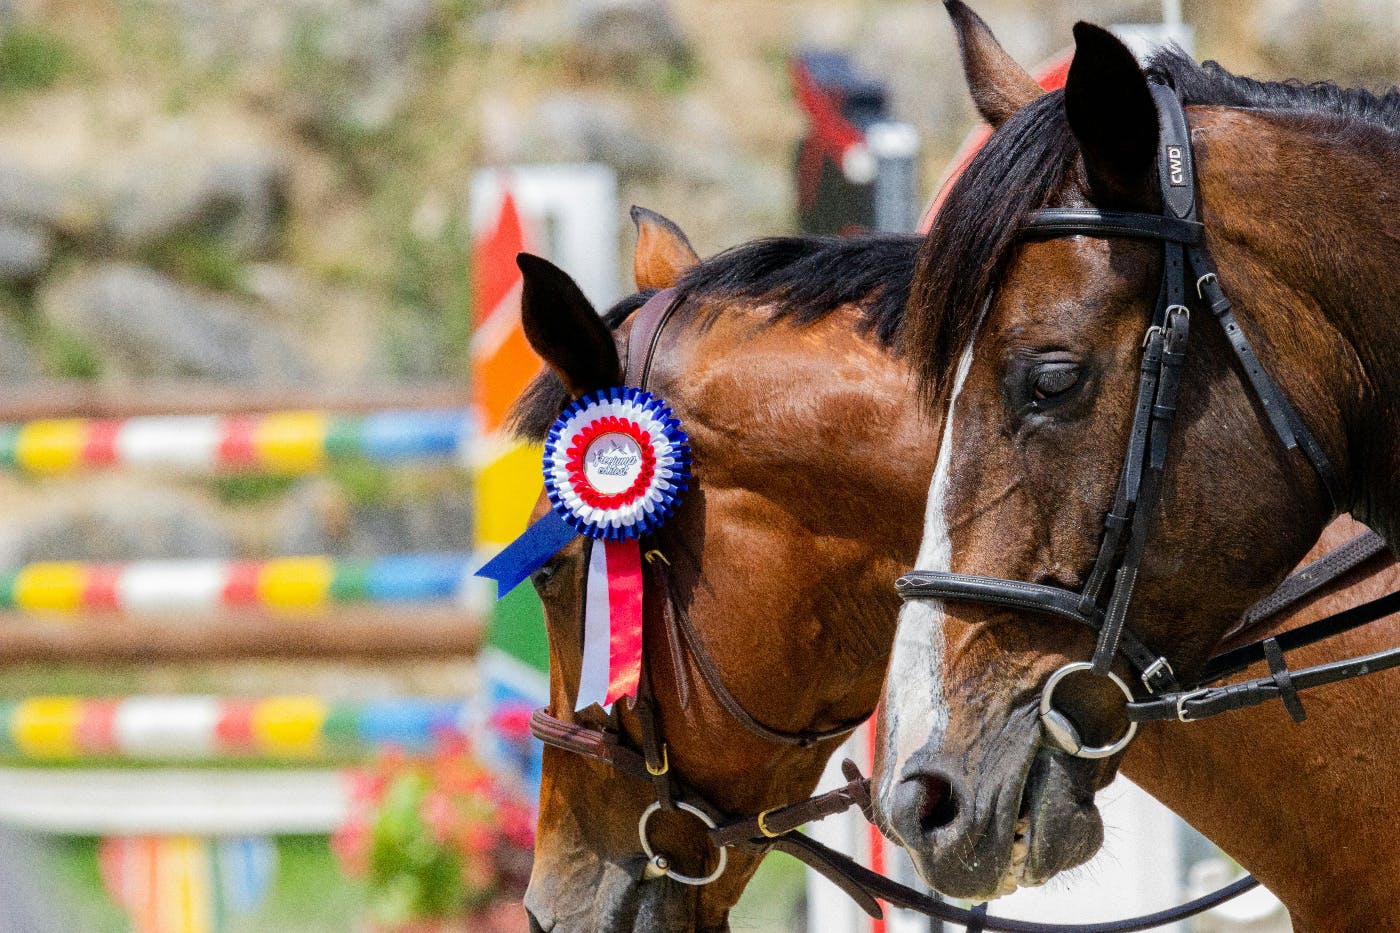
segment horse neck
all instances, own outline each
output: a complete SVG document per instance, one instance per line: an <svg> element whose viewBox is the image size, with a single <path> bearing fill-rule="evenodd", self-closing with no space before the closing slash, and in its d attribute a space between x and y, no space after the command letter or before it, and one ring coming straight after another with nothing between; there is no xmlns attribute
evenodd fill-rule
<svg viewBox="0 0 1400 933"><path fill-rule="evenodd" d="M797 719L805 706L837 719L867 713L877 700L889 654L897 608L892 580L911 565L918 548L919 526L905 517L920 515L932 464L931 431L918 413L909 369L892 351L862 333L860 308L853 305L811 325L764 324L768 309L726 308L677 356L680 363L669 376L696 453L696 470L706 497L706 527L738 523L750 528L748 540L738 542L726 526L705 540L707 565L740 567L750 576L752 619L734 618L730 625L761 627L786 649L783 666L804 680L811 695L791 705ZM705 593L697 591L697 611L705 612Z"/></svg>
<svg viewBox="0 0 1400 933"><path fill-rule="evenodd" d="M1208 243L1221 272L1221 280L1241 314L1246 330L1259 337L1261 356L1281 380L1344 474L1351 500L1340 504L1394 542L1400 538L1400 330L1395 323L1400 301L1400 212L1400 146L1394 132L1357 121L1344 127L1323 119L1206 107L1191 111Z"/></svg>
<svg viewBox="0 0 1400 933"><path fill-rule="evenodd" d="M1400 875L1400 850L1394 846L1388 815L1400 807L1400 783L1393 780L1393 763L1400 754L1400 726L1393 714L1394 679L1383 675L1349 681L1303 695L1308 720L1295 725L1277 703L1190 724L1166 723L1143 729L1122 766L1125 773L1237 859L1289 905L1295 929L1395 929L1393 879ZM1400 587L1400 566L1393 560L1344 588L1274 621L1268 630L1251 632L1250 639L1278 633ZM1335 640L1290 654L1293 668L1369 653L1400 643L1400 621L1374 624ZM1345 518L1331 525L1308 559L1341 545L1358 531L1356 525Z"/></svg>

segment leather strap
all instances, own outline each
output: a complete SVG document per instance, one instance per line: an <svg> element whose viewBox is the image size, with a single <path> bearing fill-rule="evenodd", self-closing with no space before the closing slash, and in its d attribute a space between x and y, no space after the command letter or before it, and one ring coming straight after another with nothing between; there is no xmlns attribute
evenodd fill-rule
<svg viewBox="0 0 1400 933"><path fill-rule="evenodd" d="M1203 242L1204 226L1198 222L1142 213L1100 210L1095 208L1044 208L1030 212L1022 225L1022 234L1029 238L1051 238L1072 235L1085 235L1098 237L1119 236L1194 244Z"/></svg>
<svg viewBox="0 0 1400 933"><path fill-rule="evenodd" d="M1298 694L1298 690L1288 669L1282 652L1276 638L1268 638L1262 642L1269 669L1280 697L1292 719L1299 724L1306 719L1306 713Z"/></svg>
<svg viewBox="0 0 1400 933"><path fill-rule="evenodd" d="M877 900L898 908L913 911L943 922L965 926L978 922L990 933L1136 933L1186 919L1211 909L1257 886L1257 879L1246 876L1221 889L1181 905L1136 918L1089 924L1051 924L992 916L974 917L973 913L879 875L845 855L801 834L791 834L775 842L771 847L795 856L837 884L871 915L882 916Z"/></svg>
<svg viewBox="0 0 1400 933"><path fill-rule="evenodd" d="M677 289L669 288L654 293L632 317L632 325L628 334L623 377L623 384L646 390L652 363L663 329L680 304Z"/></svg>
<svg viewBox="0 0 1400 933"><path fill-rule="evenodd" d="M805 825L857 807L865 814L870 810L869 782L857 773L852 778L848 769L848 783L838 788L793 804L771 809L758 816L726 823L711 832L711 839L718 846L736 845L743 842L780 837ZM845 765L854 766L848 759Z"/></svg>
<svg viewBox="0 0 1400 933"><path fill-rule="evenodd" d="M825 730L787 731L768 726L749 713L723 682L723 676L696 629L686 610L670 569L670 561L663 559L657 562L657 573L665 587L667 612L673 624L671 629L678 634L710 692L730 716L752 733L770 742L804 748L846 735L858 727L873 715L873 711Z"/></svg>
<svg viewBox="0 0 1400 933"><path fill-rule="evenodd" d="M1281 388L1263 365L1233 314L1231 303L1219 283L1219 278L1208 256L1201 249L1192 249L1188 255L1193 272L1197 277L1197 292L1219 322L1267 417L1286 449L1292 450L1300 447L1321 480L1335 509L1343 509L1344 499L1340 481L1325 452Z"/></svg>
<svg viewBox="0 0 1400 933"><path fill-rule="evenodd" d="M1134 702L1127 706L1128 719L1138 722L1177 719L1184 722L1195 721L1238 709L1250 707L1281 698L1285 693L1271 675L1238 683L1197 689ZM1400 666L1400 647L1372 654L1316 666L1290 673L1292 689L1299 692Z"/></svg>
<svg viewBox="0 0 1400 933"><path fill-rule="evenodd" d="M1395 591L1367 602L1330 615L1301 627L1275 636L1280 648L1286 653L1301 647L1319 642L1370 623L1400 611L1400 591ZM1199 683L1208 684L1232 675L1265 658L1262 642L1255 642L1228 651L1212 659L1206 666L1199 679Z"/></svg>
<svg viewBox="0 0 1400 933"><path fill-rule="evenodd" d="M1102 619L1096 615L1085 615L1081 611L1079 594L1060 588L1024 582L962 574L912 570L896 580L896 590L902 599L942 599L986 604L1055 616L1082 624L1098 633L1102 628ZM1139 672L1148 672L1161 656L1145 646L1131 631L1122 631L1120 643L1121 648Z"/></svg>
<svg viewBox="0 0 1400 933"><path fill-rule="evenodd" d="M1345 576L1378 556L1388 553L1389 549L1384 538L1369 530L1358 535L1343 545L1294 572L1282 582L1276 590L1246 611L1239 626L1230 634L1233 636L1256 627L1287 609L1297 605L1318 591Z"/></svg>

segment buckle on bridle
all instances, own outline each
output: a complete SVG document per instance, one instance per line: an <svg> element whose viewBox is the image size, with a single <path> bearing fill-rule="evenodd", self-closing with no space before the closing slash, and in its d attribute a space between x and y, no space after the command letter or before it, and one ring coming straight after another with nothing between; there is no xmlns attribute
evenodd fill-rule
<svg viewBox="0 0 1400 933"><path fill-rule="evenodd" d="M645 761L645 766L648 773L654 777L661 777L667 774L669 770L668 746L663 742L661 745L661 753L662 761L659 768L654 768L650 761Z"/></svg>
<svg viewBox="0 0 1400 933"><path fill-rule="evenodd" d="M759 831L765 838L772 839L778 838L785 833L771 831L766 824L766 819L768 815L783 808L782 804L765 810L758 814L756 821Z"/></svg>
<svg viewBox="0 0 1400 933"><path fill-rule="evenodd" d="M1205 283L1209 282L1213 284L1218 284L1218 277L1215 272L1208 272L1198 278L1196 285L1196 290L1199 298L1204 301L1204 296L1203 291Z"/></svg>
<svg viewBox="0 0 1400 933"><path fill-rule="evenodd" d="M1206 695L1210 692L1210 688L1200 688L1181 694L1176 700L1175 705L1178 721L1185 723L1199 721L1189 717L1184 705L1191 700L1201 696Z"/></svg>
<svg viewBox="0 0 1400 933"><path fill-rule="evenodd" d="M1154 694L1158 693L1160 688L1175 681L1174 671L1166 657L1159 657L1141 673L1141 680L1148 692ZM1158 679L1165 673L1165 680Z"/></svg>

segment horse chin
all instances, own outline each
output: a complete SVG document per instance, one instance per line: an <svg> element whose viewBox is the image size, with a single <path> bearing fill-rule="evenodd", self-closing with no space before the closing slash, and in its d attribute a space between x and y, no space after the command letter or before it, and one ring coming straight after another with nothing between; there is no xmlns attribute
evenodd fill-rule
<svg viewBox="0 0 1400 933"><path fill-rule="evenodd" d="M1013 827L1009 859L994 896L1009 894L1019 888L1041 885L1057 874L1087 862L1101 848L1104 833L1102 819L1093 798L1093 769L1089 762L1072 758L1051 749L1041 748L1036 754L1026 779Z"/></svg>

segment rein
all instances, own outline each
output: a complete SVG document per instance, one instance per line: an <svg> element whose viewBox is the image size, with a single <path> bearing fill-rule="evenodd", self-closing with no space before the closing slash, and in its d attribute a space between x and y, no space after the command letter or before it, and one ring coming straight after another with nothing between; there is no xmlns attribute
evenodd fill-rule
<svg viewBox="0 0 1400 933"><path fill-rule="evenodd" d="M896 582L903 599L931 598L976 601L1050 614L1088 625L1099 633L1094 659L1068 666L1051 679L1041 699L1046 734L1059 749L1081 757L1107 757L1125 748L1140 721L1170 718L1190 720L1279 697L1301 714L1295 691L1400 664L1400 649L1289 674L1281 653L1360 626L1400 609L1398 592L1290 632L1227 652L1210 663L1198 684L1182 690L1166 657L1144 645L1124 624L1161 485L1190 321L1185 285L1188 266L1197 276L1197 291L1223 327L1271 423L1288 449L1302 447L1336 504L1341 496L1334 470L1285 395L1258 361L1232 314L1201 244L1204 228L1196 220L1188 128L1180 102L1172 90L1154 85L1162 131L1163 215L1073 209L1035 211L1026 226L1027 236L1123 236L1161 240L1167 260L1157 311L1146 335L1142 374L1129 451L1094 570L1083 594L1017 581L915 570ZM616 714L606 727L586 726L556 718L545 708L533 712L530 731L542 742L653 784L656 798L639 817L639 842L646 861L640 877L700 886L722 876L730 848L757 855L773 850L786 851L829 879L873 917L882 917L881 901L980 933L1132 933L1195 916L1258 885L1251 876L1176 908L1122 921L1079 925L1047 924L987 916L986 904L964 910L873 872L847 856L795 831L805 824L857 807L873 822L868 781L849 759L841 766L848 783L837 789L748 817L732 818L673 774L646 664L631 708L639 721L640 750L628 746ZM648 615L664 627L681 708L689 707L691 687L683 654L688 652L708 692L745 730L770 743L806 748L849 734L871 714L826 730L789 732L765 725L733 695L685 609L669 560L654 537L643 540ZM1053 707L1054 684L1072 670L1090 670L1115 680L1127 697L1130 730L1109 748L1084 748L1074 723ZM1276 591L1247 612L1235 634L1247 632L1360 567L1387 549L1380 537L1368 532L1287 578ZM687 812L705 826L705 835L718 853L716 867L704 878L679 874L664 853L654 852L646 833L650 818L661 810ZM645 389L664 328L682 302L673 288L654 294L637 313L626 341L624 384ZM1271 677L1220 687L1202 687L1262 659L1270 662ZM1121 653L1135 666L1151 698L1142 700L1109 668ZM1168 181L1177 165L1184 179Z"/></svg>

